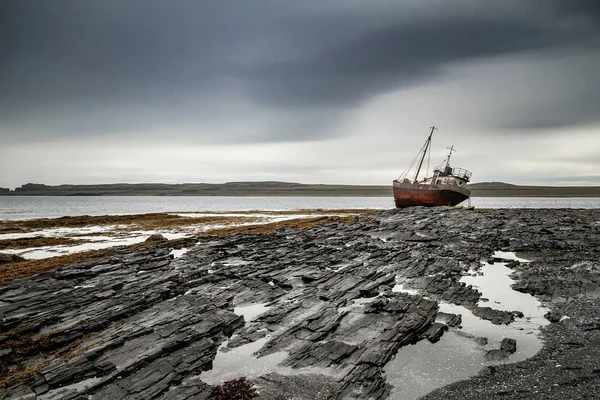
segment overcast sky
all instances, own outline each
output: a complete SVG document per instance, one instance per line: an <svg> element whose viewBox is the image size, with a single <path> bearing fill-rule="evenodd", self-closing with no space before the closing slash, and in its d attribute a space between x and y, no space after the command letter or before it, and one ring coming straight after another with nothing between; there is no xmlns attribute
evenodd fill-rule
<svg viewBox="0 0 600 400"><path fill-rule="evenodd" d="M519 184L600 185L600 0L299 0L71 0L7 0L0 2L0 186L13 188L25 183L208 182L275 180L314 183L390 184L408 165L426 139L431 124L439 128L434 137L431 165L442 163L447 147L455 143L454 165L473 171L473 182L501 181Z"/></svg>

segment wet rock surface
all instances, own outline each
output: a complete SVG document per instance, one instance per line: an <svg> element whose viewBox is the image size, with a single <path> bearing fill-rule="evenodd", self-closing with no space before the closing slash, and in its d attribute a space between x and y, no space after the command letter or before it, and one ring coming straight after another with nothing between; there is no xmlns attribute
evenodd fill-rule
<svg viewBox="0 0 600 400"><path fill-rule="evenodd" d="M600 309L600 210L490 210L490 215L498 216L500 232L512 226L514 230L511 236L497 235L498 243L508 250L533 261L527 264L519 263L506 264L514 270L512 277L516 282L513 289L532 294L544 301L551 310L545 317L552 323L541 329L545 347L533 357L520 363L496 365L484 368L478 376L437 390L424 398L431 400L452 398L471 399L591 399L600 398L600 326L598 318ZM508 341L505 349L512 349Z"/></svg>
<svg viewBox="0 0 600 400"><path fill-rule="evenodd" d="M170 250L181 245L176 242L159 242L148 250L117 249L103 260L76 264L30 278L11 281L0 286L0 373L8 398L73 399L204 399L210 397L210 388L202 382L202 372L211 370L217 353L265 340L256 357L284 354L283 361L270 372L247 377L257 386L261 399L344 399L386 399L392 390L383 370L401 347L424 340L436 343L448 329L460 330L460 315L439 312L438 301L460 305L495 324L509 324L520 317L518 310L504 311L478 305L482 293L458 280L467 272L477 269L480 261L489 259L495 250L516 251L534 260L530 263L511 263L516 289L542 298L561 319L543 329L546 346L536 357L520 363L488 367L478 376L436 391L428 398L516 398L520 397L557 398L594 397L600 389L600 344L599 260L600 248L600 210L477 210L416 208L384 211L372 217L358 217L353 224L329 224L303 230L282 230L271 234L204 237L184 256L173 260ZM238 307L263 304L268 310L249 319L234 312ZM509 357L519 346L508 339L498 351ZM391 290L397 283L420 292L422 296Z"/></svg>

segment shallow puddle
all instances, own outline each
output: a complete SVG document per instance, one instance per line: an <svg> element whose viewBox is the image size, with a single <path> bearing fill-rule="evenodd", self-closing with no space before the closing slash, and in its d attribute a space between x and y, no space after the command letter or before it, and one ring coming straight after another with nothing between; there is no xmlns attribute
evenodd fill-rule
<svg viewBox="0 0 600 400"><path fill-rule="evenodd" d="M482 298L487 299L489 301L480 300L478 305L483 307L487 306L498 310L509 311L519 310L524 314L524 318L517 318L513 324L517 326L535 330L544 325L549 323L543 316L549 310L542 306L541 302L531 295L513 290L510 286L516 282L509 277L513 271L502 262L495 262L494 264L484 263L481 267L478 274L463 277L460 281L472 286L482 293ZM516 257L513 253L501 252L495 252L494 257L499 258L527 263L528 261Z"/></svg>
<svg viewBox="0 0 600 400"><path fill-rule="evenodd" d="M260 304L252 304L240 306L234 308L234 313L238 315L243 316L246 323L251 321L265 312L271 308L265 305L266 303Z"/></svg>
<svg viewBox="0 0 600 400"><path fill-rule="evenodd" d="M69 228L65 227L59 228L53 228L21 233L16 233L0 234L0 240L2 240L32 238L41 236L44 237L70 237L85 236L96 233L101 233L110 232L124 228L124 225L109 225L105 226L92 226L76 228Z"/></svg>
<svg viewBox="0 0 600 400"><path fill-rule="evenodd" d="M498 364L500 361L486 361L485 354L487 350L498 349L502 340L506 338L517 339L517 351L501 362L515 362L524 360L533 356L542 348L543 344L539 336L539 328L549 323L543 316L547 311L534 296L514 291L510 287L514 282L509 276L512 271L502 261L492 264L484 263L479 271L471 276L464 277L460 280L475 287L490 301L481 301L479 305L501 310L523 312L524 318L517 318L511 325L494 325L490 322L477 317L465 307L440 302L440 312L462 314L462 328L450 328L437 343L433 344L424 339L416 344L401 348L393 360L384 367L388 382L394 386L390 399L406 400L416 399L442 386L474 376L486 365ZM495 252L494 257L507 260L528 261L516 258L513 253ZM396 285L394 291L414 294L412 290ZM487 344L474 340L477 338L487 338Z"/></svg>
<svg viewBox="0 0 600 400"><path fill-rule="evenodd" d="M211 384L220 384L223 382L241 377L245 377L250 378L273 372L282 370L282 367L277 367L288 355L284 352L278 352L263 357L257 358L254 354L262 348L270 338L270 335L254 342L225 351L223 351L227 346L227 341L219 348L216 356L213 362L213 369L202 373L199 378L206 383Z"/></svg>
<svg viewBox="0 0 600 400"><path fill-rule="evenodd" d="M180 258L181 257L188 252L189 252L190 249L188 248L183 248L181 249L173 249L169 254L173 256L174 259Z"/></svg>
<svg viewBox="0 0 600 400"><path fill-rule="evenodd" d="M296 369L279 365L288 357L288 353L284 351L277 352L266 356L258 357L255 354L270 340L271 336L269 335L265 337L245 345L228 350L226 341L218 350L217 354L213 362L213 369L203 372L199 375L199 379L206 383L213 385L217 385L229 380L235 379L241 377L254 378L271 373L277 373L283 375L318 374L332 376L336 378L340 376L340 371L327 368L311 367Z"/></svg>
<svg viewBox="0 0 600 400"><path fill-rule="evenodd" d="M52 390L40 396L36 397L25 397L28 398L35 398L41 400L53 400L65 398L76 398L79 393L79 398L84 397L83 393L97 386L105 381L105 378L101 377L94 377L86 380Z"/></svg>
<svg viewBox="0 0 600 400"><path fill-rule="evenodd" d="M72 230L73 235L67 236L74 239L82 239L90 242L70 246L66 245L49 246L21 249L11 249L3 250L3 253L10 254L17 254L29 260L45 259L47 258L84 252L88 251L106 249L121 246L128 246L144 242L150 236L160 232L154 231L139 231L123 233L118 236L106 236L102 235L84 236L77 236L74 230ZM187 233L169 232L160 233L169 240L177 239L185 237ZM80 235L85 235L85 227L80 233Z"/></svg>
<svg viewBox="0 0 600 400"><path fill-rule="evenodd" d="M400 282L399 284L397 284L392 288L392 292L399 293L404 293L412 295L418 295L419 293L420 292L414 289L405 288ZM426 296L422 296L425 297L426 299Z"/></svg>
<svg viewBox="0 0 600 400"><path fill-rule="evenodd" d="M297 369L278 365L288 357L288 353L284 351L277 352L258 358L256 354L271 339L272 334L265 337L244 345L233 348L227 348L228 341L224 342L219 348L213 363L213 369L203 372L199 377L203 382L215 385L223 382L241 377L252 378L275 372L285 375L294 375L308 373L335 375L335 371L331 369L309 367ZM262 304L251 304L246 306L236 307L233 311L238 315L242 315L247 323L253 320L271 308Z"/></svg>

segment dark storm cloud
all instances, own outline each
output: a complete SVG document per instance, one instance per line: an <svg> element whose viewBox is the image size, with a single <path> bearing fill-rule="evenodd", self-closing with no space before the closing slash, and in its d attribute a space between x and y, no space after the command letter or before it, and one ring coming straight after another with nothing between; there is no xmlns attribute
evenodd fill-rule
<svg viewBox="0 0 600 400"><path fill-rule="evenodd" d="M410 86L439 73L441 68L451 63L518 52L530 49L541 49L566 43L579 38L582 34L567 32L556 32L544 26L538 26L521 21L504 20L491 18L475 19L460 17L451 17L437 20L403 22L371 31L337 48L322 52L310 59L299 62L287 62L258 66L257 88L263 96L277 103L283 100L297 106L303 103L320 106L337 105L361 101L375 94L395 89L401 86Z"/></svg>
<svg viewBox="0 0 600 400"><path fill-rule="evenodd" d="M599 29L598 23L600 23L600 2L593 0L551 0L550 2L554 4L555 9L559 15L564 13L584 18L589 23L596 24L596 28ZM545 0L538 0L538 2L542 2ZM543 3L538 3L539 5L543 5Z"/></svg>
<svg viewBox="0 0 600 400"><path fill-rule="evenodd" d="M190 130L214 119L229 120L271 118L269 108L277 110L276 131L261 129L198 133L200 141L283 141L321 138L333 134L326 129L319 129L315 121L331 122L338 111L367 100L380 93L419 84L439 74L449 64L495 56L565 47L593 46L597 41L599 16L597 1L553 0L511 1L483 8L475 1L415 2L411 8L398 1L364 2L332 1L289 2L270 0L242 1L34 1L4 1L0 7L0 126L2 139L33 138L44 136L117 134L174 128ZM298 119L296 109L314 110L316 114L308 127L305 113ZM593 106L576 119L596 117L598 109ZM234 101L249 101L256 109L238 109ZM568 116L555 123L570 124ZM265 115L256 114L265 107Z"/></svg>
<svg viewBox="0 0 600 400"><path fill-rule="evenodd" d="M228 66L226 48L235 51L235 32L227 26L227 14L223 11L209 18L210 9L198 8L187 14L184 7L167 7L165 2L101 2L81 1L33 2L13 2L4 16L6 24L2 24L3 52L6 56L3 66L3 86L10 91L3 96L4 102L14 102L17 106L42 105L50 100L71 102L82 100L103 102L108 99L117 100L122 97L150 94L157 96L156 89L167 87L175 91L183 89L190 84L201 85Z"/></svg>

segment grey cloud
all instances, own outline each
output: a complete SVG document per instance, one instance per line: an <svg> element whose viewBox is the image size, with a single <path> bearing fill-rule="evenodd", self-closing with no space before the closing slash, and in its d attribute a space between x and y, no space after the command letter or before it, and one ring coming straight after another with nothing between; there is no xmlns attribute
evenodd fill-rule
<svg viewBox="0 0 600 400"><path fill-rule="evenodd" d="M554 0L555 9L559 15L565 13L579 17L580 21L588 22L595 25L596 29L600 29L600 25L598 24L600 21L600 3L595 0ZM544 4L544 0L538 0L538 5L543 6Z"/></svg>
<svg viewBox="0 0 600 400"><path fill-rule="evenodd" d="M295 107L343 107L364 101L375 95L403 87L418 85L441 73L447 65L457 62L467 62L484 58L527 52L572 47L590 47L596 51L600 38L600 31L597 23L598 7L593 1L538 1L506 2L514 7L509 11L490 5L487 14L467 6L458 12L448 13L432 8L430 14L411 19L399 18L384 25L369 29L356 37L349 35L335 48L316 48L313 56L297 60L260 64L248 76L250 90L270 104ZM523 8L521 13L515 12L517 5Z"/></svg>
<svg viewBox="0 0 600 400"><path fill-rule="evenodd" d="M529 49L539 49L562 44L580 36L566 32L555 32L543 26L536 26L523 21L492 19L474 20L461 18L407 22L374 30L338 48L320 53L309 60L296 63L288 62L257 66L257 74L249 78L255 78L254 87L263 98L277 104L288 102L295 106L303 105L320 106L352 104L367 99L373 95L405 86L412 86L436 74L449 63L519 52Z"/></svg>
<svg viewBox="0 0 600 400"><path fill-rule="evenodd" d="M598 35L598 7L596 1L556 0L507 1L504 6L474 7L479 2L413 2L412 8L395 1L365 2L329 1L284 2L272 0L240 1L64 1L42 2L17 0L3 2L0 11L0 48L5 56L0 67L0 128L3 139L73 136L119 135L134 131L149 134L175 127L202 142L315 140L335 136L334 121L343 111L374 96L398 88L415 86L441 74L447 65L501 55L567 46L588 46ZM224 124L231 120L246 119L256 128L214 132L199 129L218 118ZM589 111L566 115L553 122L539 113L540 123L570 124L573 119L589 118L596 108ZM233 100L253 103L256 109L241 110L228 104ZM534 18L524 14L535 10ZM279 110L274 118L271 108Z"/></svg>

